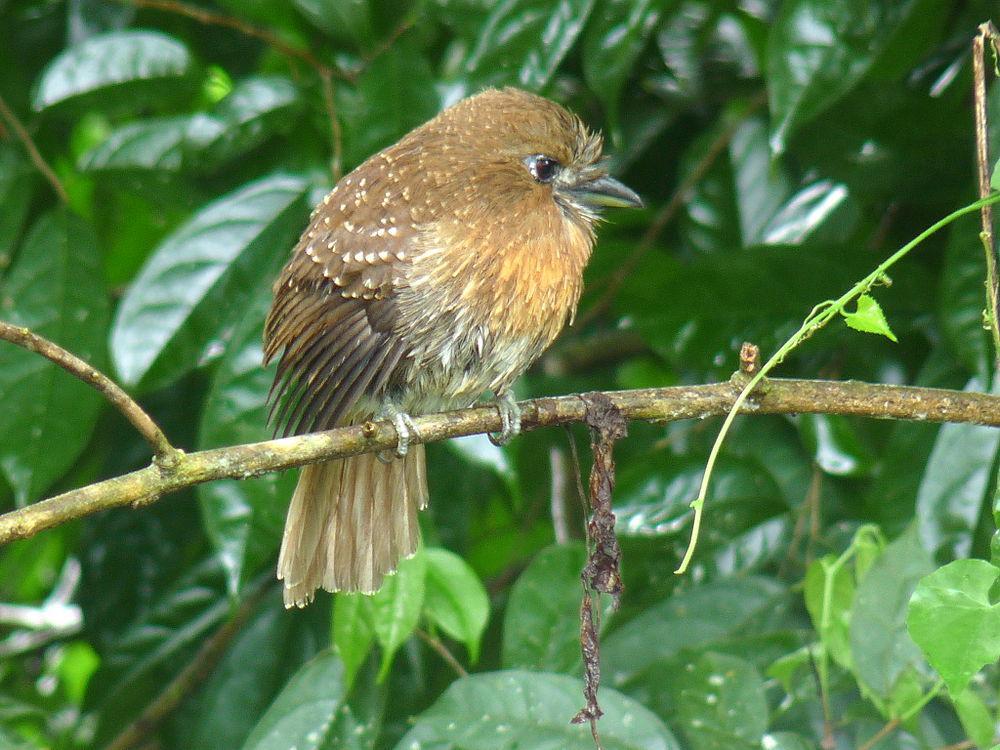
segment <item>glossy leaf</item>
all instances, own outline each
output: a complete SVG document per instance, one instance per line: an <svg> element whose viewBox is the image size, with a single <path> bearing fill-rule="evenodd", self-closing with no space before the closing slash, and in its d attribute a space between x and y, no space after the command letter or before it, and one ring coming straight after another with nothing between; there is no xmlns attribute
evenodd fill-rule
<svg viewBox="0 0 1000 750"><path fill-rule="evenodd" d="M417 625L423 608L426 588L427 559L422 547L415 555L400 562L396 573L386 577L380 590L369 598L371 621L376 640L382 650L381 680L388 674L395 653L412 634Z"/></svg>
<svg viewBox="0 0 1000 750"><path fill-rule="evenodd" d="M225 480L199 485L198 492L204 526L226 570L228 590L233 594L266 562L271 561L280 541L287 505L295 486L296 472L285 472L244 480ZM264 274L260 280L242 320L238 324L215 373L204 405L199 433L199 447L206 448L268 440L272 435L267 423L266 397L273 380L273 368L262 368L262 336L263 322L272 298L269 275Z"/></svg>
<svg viewBox="0 0 1000 750"><path fill-rule="evenodd" d="M230 613L230 603L222 594L221 569L211 561L194 568L168 588L164 589L148 611L138 613L134 620L110 646L100 668L92 679L88 689L86 708L99 710L100 722L95 740L104 745L127 724L135 719L148 703L192 658L199 645Z"/></svg>
<svg viewBox="0 0 1000 750"><path fill-rule="evenodd" d="M472 81L475 89L488 85L512 84L538 92L548 84L555 70L582 31L594 4L594 0L558 0L552 3L541 0L505 0L494 5L462 65L462 73Z"/></svg>
<svg viewBox="0 0 1000 750"><path fill-rule="evenodd" d="M835 566L836 558L831 554L814 562L809 566L804 583L804 599L815 629L825 649L836 662L845 668L851 669L853 664L850 643L850 621L856 585L852 569L850 565Z"/></svg>
<svg viewBox="0 0 1000 750"><path fill-rule="evenodd" d="M983 560L968 559L954 561L921 579L909 603L907 622L910 634L946 683L951 694L958 695L964 691L973 675L981 668L1000 659L1000 606L991 592L1000 576L1000 569Z"/></svg>
<svg viewBox="0 0 1000 750"><path fill-rule="evenodd" d="M916 517L921 540L926 548L934 552L964 557L970 554L977 524L984 505L990 501L989 488L993 465L1000 441L1000 435L996 430L971 424L945 424L939 431L932 451L923 473L916 500ZM965 388L971 391L982 391L982 383L974 378ZM995 382L994 393L1000 389L1000 379Z"/></svg>
<svg viewBox="0 0 1000 750"><path fill-rule="evenodd" d="M613 116L618 110L620 93L639 55L643 50L659 21L663 4L662 0L641 0L635 3L628 0L613 0L597 4L584 33L582 45L584 75L589 85L600 97L605 107Z"/></svg>
<svg viewBox="0 0 1000 750"><path fill-rule="evenodd" d="M898 341L888 324L884 313L876 300L869 295L863 294L857 300L855 311L845 311L843 315L845 322L850 328L860 331L884 336L894 342Z"/></svg>
<svg viewBox="0 0 1000 750"><path fill-rule="evenodd" d="M35 175L27 160L10 144L0 144L0 204L5 208L0 214L0 278L2 278L4 270L10 264L15 246L23 229L35 183Z"/></svg>
<svg viewBox="0 0 1000 750"><path fill-rule="evenodd" d="M722 580L705 584L673 595L615 630L602 640L602 662L612 685L620 685L658 662L675 658L684 649L697 648L740 632L757 618L774 611L786 595L785 587L771 580L754 576L743 579Z"/></svg>
<svg viewBox="0 0 1000 750"><path fill-rule="evenodd" d="M337 39L366 42L371 40L374 33L372 13L370 0L293 0L293 6L318 28Z"/></svg>
<svg viewBox="0 0 1000 750"><path fill-rule="evenodd" d="M850 631L851 649L857 675L867 687L883 698L890 700L897 682L907 669L920 662L920 653L906 631L907 604L919 580L934 568L928 554L921 545L915 527L887 546L884 552L871 566L858 585L851 615Z"/></svg>
<svg viewBox="0 0 1000 750"><path fill-rule="evenodd" d="M134 121L112 131L105 140L82 155L78 163L82 170L90 172L117 171L137 169L171 173L180 171L184 162L184 142L192 121L186 115Z"/></svg>
<svg viewBox="0 0 1000 750"><path fill-rule="evenodd" d="M816 464L827 473L836 476L864 476L870 471L874 460L873 452L870 447L864 445L854 424L843 416L818 414L819 415L801 415L797 421L805 445L811 453Z"/></svg>
<svg viewBox="0 0 1000 750"><path fill-rule="evenodd" d="M78 218L61 208L40 217L29 233L15 263L5 277L0 292L0 307L4 321L25 327L72 350L75 355L101 369L106 361L105 342L109 309L96 240L91 229ZM103 402L100 393L37 354L5 342L0 345L0 402L18 407L0 409L0 469L15 492L17 503L22 505L37 498L68 469L87 444Z"/></svg>
<svg viewBox="0 0 1000 750"><path fill-rule="evenodd" d="M191 72L191 56L184 44L168 35L154 31L123 30L92 37L67 49L47 65L36 85L32 97L34 109L40 111L85 95L114 90L119 99L140 94L149 97L156 84L186 76Z"/></svg>
<svg viewBox="0 0 1000 750"><path fill-rule="evenodd" d="M918 11L921 4L916 0L889 4L872 4L860 2L828 3L817 0L794 0L783 5L773 26L768 44L768 62L769 100L774 119L771 141L772 149L777 153L783 152L789 139L799 127L823 112L861 80L910 14Z"/></svg>
<svg viewBox="0 0 1000 750"><path fill-rule="evenodd" d="M408 750L415 747L459 747L469 750L524 747L557 748L588 750L594 746L589 727L568 722L581 706L580 684L578 679L561 675L511 670L469 676L454 682L431 708L416 717L414 726L396 745L396 750ZM609 689L602 689L598 697L605 714L599 725L602 745L607 750L673 750L680 747L670 732L656 716L631 699Z"/></svg>
<svg viewBox="0 0 1000 750"><path fill-rule="evenodd" d="M290 747L311 748L325 747L332 734L334 723L345 702L347 685L344 679L343 666L335 654L328 651L319 654L297 672L257 724L243 746L244 750L286 750Z"/></svg>
<svg viewBox="0 0 1000 750"><path fill-rule="evenodd" d="M739 748L761 747L762 738L768 723L768 712L763 682L753 665L731 655L708 652L685 664L672 681L671 690L675 693L677 725L688 740L692 750L724 750Z"/></svg>
<svg viewBox="0 0 1000 750"><path fill-rule="evenodd" d="M579 614L583 592L580 576L586 560L586 551L581 543L548 547L538 554L512 587L505 614L501 658L502 667L575 674L581 662Z"/></svg>
<svg viewBox="0 0 1000 750"><path fill-rule="evenodd" d="M375 641L374 624L372 618L371 598L363 594L355 593L338 593L335 598L335 604L332 628L332 638L336 651L344 666L344 680L347 685L353 684L355 676L361 666L366 660Z"/></svg>
<svg viewBox="0 0 1000 750"><path fill-rule="evenodd" d="M215 105L210 113L194 116L186 133L186 144L201 165L203 159L213 165L228 161L248 152L262 143L275 132L285 132L294 127L300 104L298 89L290 79L279 76L251 76L238 81L228 95Z"/></svg>
<svg viewBox="0 0 1000 750"><path fill-rule="evenodd" d="M301 201L307 187L303 180L282 174L259 179L209 204L165 240L151 256L119 305L111 337L111 351L119 374L126 383L161 386L222 353L235 318L243 313L248 288L252 286L261 268L274 269L274 263L285 257L304 221L304 208Z"/></svg>
<svg viewBox="0 0 1000 750"><path fill-rule="evenodd" d="M461 641L465 644L472 662L478 661L481 640L488 621L490 606L486 590L475 572L461 557L443 548L428 548L424 551L427 566L424 605L424 615L451 637Z"/></svg>

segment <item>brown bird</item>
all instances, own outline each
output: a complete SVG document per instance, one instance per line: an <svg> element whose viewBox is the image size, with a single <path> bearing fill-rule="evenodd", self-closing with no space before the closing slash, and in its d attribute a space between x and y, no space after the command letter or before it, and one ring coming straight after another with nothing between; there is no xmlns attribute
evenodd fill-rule
<svg viewBox="0 0 1000 750"><path fill-rule="evenodd" d="M510 395L510 386L549 345L575 311L601 207L642 205L636 193L610 177L601 163L602 139L561 106L535 95L511 88L485 91L457 103L345 175L321 202L274 286L274 301L265 327L265 360L281 356L272 393L273 416L286 434L323 430L378 418L392 418L400 440L395 456L360 455L303 468L289 509L278 564L286 606L306 606L317 589L372 592L418 544L417 511L428 504L423 445L406 448L412 425L408 415L469 406L488 390L497 396L506 440L519 430L518 412Z"/></svg>

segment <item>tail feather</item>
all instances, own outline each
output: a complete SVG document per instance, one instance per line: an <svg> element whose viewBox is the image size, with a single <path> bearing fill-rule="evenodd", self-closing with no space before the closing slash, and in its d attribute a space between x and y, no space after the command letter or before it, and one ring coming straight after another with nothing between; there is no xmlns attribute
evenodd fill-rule
<svg viewBox="0 0 1000 750"><path fill-rule="evenodd" d="M316 589L372 593L380 588L384 576L394 571L400 559L415 553L419 537L417 512L428 504L424 450L422 445L413 445L405 458L382 463L373 453L304 467L291 502L278 563L278 578L284 581L285 606L304 606L312 600Z"/></svg>

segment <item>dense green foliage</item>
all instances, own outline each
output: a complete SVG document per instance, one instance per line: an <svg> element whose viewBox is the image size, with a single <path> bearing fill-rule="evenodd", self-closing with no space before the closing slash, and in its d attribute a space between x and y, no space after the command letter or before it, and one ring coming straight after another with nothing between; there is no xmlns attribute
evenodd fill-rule
<svg viewBox="0 0 1000 750"><path fill-rule="evenodd" d="M645 197L647 210L607 216L577 321L520 384L519 396L706 382L729 376L742 340L772 352L816 303L838 295L919 230L975 198L969 48L975 27L997 9L989 0L756 1L662 0L217 0L202 6L245 27L204 24L176 12L102 0L0 0L0 91L66 189L66 205L36 169L10 123L0 119L0 316L61 343L129 387L177 445L189 450L266 439L264 398L273 374L260 368L260 335L273 277L335 171L350 168L460 96L487 85L520 85L563 102L605 133L613 171ZM425 546L375 598L323 596L304 612L284 612L272 575L292 474L209 484L141 509L102 513L0 549L0 600L64 619L39 629L0 623L0 748L103 748L146 709L184 669L216 659L143 741L165 749L593 747L588 728L567 723L583 703L578 624L583 527L564 430L525 433L502 451L479 437L428 447L432 505L422 518ZM602 741L609 748L784 749L861 746L882 729L880 748L935 748L968 740L989 748L996 732L1000 622L993 512L999 432L982 427L803 416L740 418L717 467L697 556L686 576L673 575L690 533L692 500L719 422L636 424L618 447L617 511L626 586L621 609L603 619ZM984 267L977 223L969 216L923 244L874 291L898 342L834 324L793 353L778 374L987 390L995 358L982 323ZM148 464L148 448L96 393L27 351L0 344L0 511ZM555 546L553 495L576 540ZM992 85L992 136L1000 136L1000 87ZM435 645L441 642L473 675L460 678ZM323 71L331 72L332 102L325 101ZM573 431L586 465L586 435ZM683 185L676 213L663 213Z"/></svg>

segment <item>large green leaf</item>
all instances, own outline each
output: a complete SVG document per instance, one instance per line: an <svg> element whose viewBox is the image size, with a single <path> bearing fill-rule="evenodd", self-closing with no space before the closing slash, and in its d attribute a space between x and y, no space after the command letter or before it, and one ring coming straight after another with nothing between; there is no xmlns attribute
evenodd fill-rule
<svg viewBox="0 0 1000 750"><path fill-rule="evenodd" d="M793 0L783 4L771 30L767 56L768 92L773 119L771 143L775 153L784 151L787 141L799 127L819 115L860 81L913 15L930 14L937 3L916 0L888 3L871 3L859 0L831 3L820 0Z"/></svg>
<svg viewBox="0 0 1000 750"><path fill-rule="evenodd" d="M0 215L0 278L2 278L4 269L10 264L14 249L22 231L32 196L36 175L26 159L10 144L2 143L0 147L0 206L4 207Z"/></svg>
<svg viewBox="0 0 1000 750"><path fill-rule="evenodd" d="M850 631L851 652L858 678L879 697L889 700L904 671L920 662L920 653L906 631L907 604L919 580L933 569L932 561L920 542L915 527L911 529L887 546L884 552L872 565L857 587L851 614Z"/></svg>
<svg viewBox="0 0 1000 750"><path fill-rule="evenodd" d="M951 694L958 695L964 691L972 677L979 669L1000 659L1000 604L996 603L992 590L1000 576L1000 569L983 560L967 559L952 562L919 580L910 602L906 621L910 635L945 681Z"/></svg>
<svg viewBox="0 0 1000 750"><path fill-rule="evenodd" d="M586 560L586 552L582 542L548 547L537 555L512 588L504 617L501 663L504 668L520 668L562 673L576 674L581 662L579 613L583 591L580 577Z"/></svg>
<svg viewBox="0 0 1000 750"><path fill-rule="evenodd" d="M396 750L431 747L471 750L512 750L523 747L591 750L595 745L588 726L568 723L582 704L581 684L578 679L560 675L512 670L469 676L454 682L435 704L416 718L414 728L396 744ZM610 689L602 689L598 697L604 714L598 726L603 747L607 750L672 750L679 747L671 733L656 716L634 701Z"/></svg>
<svg viewBox="0 0 1000 750"><path fill-rule="evenodd" d="M192 568L182 578L161 592L149 610L136 613L133 621L104 652L101 666L89 685L85 707L96 711L99 721L94 742L102 745L108 742L120 729L133 720L176 674L187 665L204 638L223 622L230 610L230 602L223 594L221 568L213 561L207 561Z"/></svg>
<svg viewBox="0 0 1000 750"><path fill-rule="evenodd" d="M184 163L184 142L191 124L191 118L185 115L137 120L129 122L114 130L100 143L82 154L79 161L80 169L87 172L102 172L132 170L145 170L160 173L171 173L179 171Z"/></svg>
<svg viewBox="0 0 1000 750"><path fill-rule="evenodd" d="M325 644L319 641L313 623L325 619L323 608L319 606L304 614L285 610L277 587L272 586L272 590L261 602L236 635L206 681L183 707L171 725L177 744L189 750L210 750L240 747L290 677Z"/></svg>
<svg viewBox="0 0 1000 750"><path fill-rule="evenodd" d="M381 589L369 598L373 630L377 641L383 652L380 679L387 675L396 651L409 639L416 627L423 609L426 587L427 558L422 547L412 557L400 561L397 571L384 579Z"/></svg>
<svg viewBox="0 0 1000 750"><path fill-rule="evenodd" d="M514 84L538 92L548 84L558 66L581 33L594 4L594 0L503 0L494 5L489 16L481 26L476 39L462 63L461 71L473 84L473 89L488 85Z"/></svg>
<svg viewBox="0 0 1000 750"><path fill-rule="evenodd" d="M731 750L767 747L760 742L768 724L768 711L763 682L753 665L742 659L726 654L707 652L686 664L671 681L671 689L675 696L678 725L690 743L691 750Z"/></svg>
<svg viewBox="0 0 1000 750"><path fill-rule="evenodd" d="M191 72L191 56L184 44L172 37L157 31L123 30L92 37L65 50L47 65L35 87L32 98L34 109L39 111L88 95L88 99L100 95L102 104L110 101L127 102L133 107L158 93L162 96L165 83L185 79Z"/></svg>
<svg viewBox="0 0 1000 750"><path fill-rule="evenodd" d="M347 685L343 677L343 666L336 655L328 651L319 654L298 671L257 724L243 746L244 750L286 750L291 747L306 748L322 748L338 746L330 743L335 731L335 723L344 706Z"/></svg>
<svg viewBox="0 0 1000 750"><path fill-rule="evenodd" d="M993 465L1000 441L1000 432L993 428L969 424L944 424L939 431L932 451L923 473L916 499L916 518L921 540L927 550L952 557L965 557L970 554L977 525L985 504L991 500L989 491ZM974 378L965 388L971 392L983 391L982 382ZM994 383L993 394L1000 392L1000 377Z"/></svg>
<svg viewBox="0 0 1000 750"><path fill-rule="evenodd" d="M604 640L601 656L612 684L619 685L663 661L673 659L684 649L697 648L742 632L756 621L779 611L788 594L785 587L769 579L753 577L712 582L673 595L612 632Z"/></svg>
<svg viewBox="0 0 1000 750"><path fill-rule="evenodd" d="M117 311L111 338L111 351L119 374L128 385L164 386L203 362L221 354L235 320L244 313L249 291L262 273L273 273L305 221L305 208L301 200L307 187L303 179L285 175L275 175L252 182L206 206L159 245L128 290Z"/></svg>
<svg viewBox="0 0 1000 750"><path fill-rule="evenodd" d="M0 290L0 315L8 322L25 327L70 349L76 355L101 370L106 362L105 341L109 316L109 307L96 240L90 227L63 208L42 216L33 227ZM0 468L13 488L19 505L36 498L67 470L87 444L103 400L95 390L38 355L5 342L0 345L0 402L7 406L0 410Z"/></svg>
<svg viewBox="0 0 1000 750"><path fill-rule="evenodd" d="M480 579L472 569L461 557L445 548L425 548L424 553L427 561L425 597L423 607L426 618L435 624L451 637L460 640L466 645L472 663L478 660L482 636L488 620L490 607L487 593Z"/></svg>
<svg viewBox="0 0 1000 750"><path fill-rule="evenodd" d="M286 508L295 484L296 472L285 472L242 481L222 480L198 486L198 494L205 530L216 549L226 570L228 588L233 594L266 562L271 559L279 542ZM264 318L271 301L271 280L263 275L242 319L238 324L214 375L202 413L199 435L199 448L218 447L265 440L272 436L267 421L266 397L273 380L273 368L264 369L262 365L262 332Z"/></svg>

